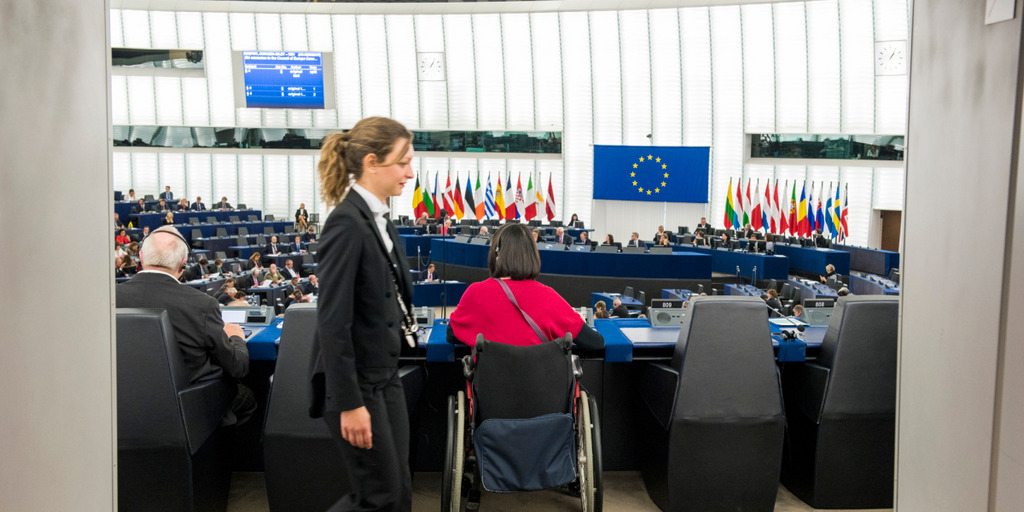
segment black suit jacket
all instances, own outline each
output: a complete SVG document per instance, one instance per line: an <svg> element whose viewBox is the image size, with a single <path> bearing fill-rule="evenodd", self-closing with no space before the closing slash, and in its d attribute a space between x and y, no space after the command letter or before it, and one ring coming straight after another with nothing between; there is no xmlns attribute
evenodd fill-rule
<svg viewBox="0 0 1024 512"><path fill-rule="evenodd" d="M218 302L212 297L194 288L180 284L168 275L153 273L138 273L129 281L116 285L116 307L121 308L154 308L165 309L168 313L192 383L219 378L225 373L234 378L241 378L247 374L249 367L249 354L244 341L238 337L228 338L224 331Z"/></svg>
<svg viewBox="0 0 1024 512"><path fill-rule="evenodd" d="M295 215L295 222L298 223L300 215L306 218L307 222L309 220L309 216L307 210L305 209L297 209Z"/></svg>
<svg viewBox="0 0 1024 512"><path fill-rule="evenodd" d="M702 224L704 225L697 225L694 231L695 233L697 229L702 230L703 230L706 236L707 235L712 234L712 229L711 225L707 224Z"/></svg>
<svg viewBox="0 0 1024 512"><path fill-rule="evenodd" d="M391 379L396 371L401 348L404 344L401 310L396 300L391 265L396 265L401 298L411 312L412 285L406 258L397 255L405 255L397 229L388 221L388 232L395 249L387 253L368 205L357 192L351 191L326 220L321 234L317 275L321 284L318 299L319 314L314 351L311 414L316 417L326 411L347 411L363 406L363 392Z"/></svg>
<svg viewBox="0 0 1024 512"><path fill-rule="evenodd" d="M555 235L555 241L561 243L567 247L573 245L574 241L573 237L567 233L563 233L562 240L559 240L559 236Z"/></svg>
<svg viewBox="0 0 1024 512"><path fill-rule="evenodd" d="M263 253L265 255L269 255L281 253L286 251L287 245L280 242L276 244L276 251L273 251L275 244L268 243L265 247Z"/></svg>
<svg viewBox="0 0 1024 512"><path fill-rule="evenodd" d="M191 205L191 210L196 211L202 211L206 210L206 206L202 203L200 202L196 202Z"/></svg>
<svg viewBox="0 0 1024 512"><path fill-rule="evenodd" d="M630 318L629 312L625 305L620 304L620 305L616 307L612 310L611 315L613 317L626 318Z"/></svg>
<svg viewBox="0 0 1024 512"><path fill-rule="evenodd" d="M173 192L161 192L158 197L158 199L164 199L169 202L174 199L173 198Z"/></svg>

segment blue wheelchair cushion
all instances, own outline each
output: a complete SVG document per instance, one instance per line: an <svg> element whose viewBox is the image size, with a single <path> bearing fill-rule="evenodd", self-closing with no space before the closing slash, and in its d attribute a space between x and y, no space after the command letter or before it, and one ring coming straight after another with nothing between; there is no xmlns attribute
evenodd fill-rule
<svg viewBox="0 0 1024 512"><path fill-rule="evenodd" d="M576 480L574 421L571 415L564 413L553 413L526 419L503 419L493 418L483 421L475 431L474 442L483 486L487 491L500 492L534 491L560 486Z"/></svg>

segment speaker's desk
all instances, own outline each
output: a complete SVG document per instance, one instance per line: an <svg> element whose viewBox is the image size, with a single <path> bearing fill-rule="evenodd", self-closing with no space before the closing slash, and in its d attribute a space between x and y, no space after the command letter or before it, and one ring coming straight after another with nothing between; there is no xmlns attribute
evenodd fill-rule
<svg viewBox="0 0 1024 512"><path fill-rule="evenodd" d="M739 274L745 278L754 275L756 268L756 275L758 279L786 279L792 264L789 258L778 254L771 256L765 254L700 247L674 246L674 250L682 250L709 255L711 259L711 269L715 272L733 275Z"/></svg>
<svg viewBox="0 0 1024 512"><path fill-rule="evenodd" d="M834 265L836 273L846 275L850 273L851 253L844 251L824 248L806 247L776 243L775 248L775 254L789 257L789 265L791 269L809 273L824 274L826 265L830 264Z"/></svg>
<svg viewBox="0 0 1024 512"><path fill-rule="evenodd" d="M848 252L850 255L850 269L867 272L884 276L888 276L893 268L899 268L899 253L891 251L855 246L834 244L832 248L836 250Z"/></svg>
<svg viewBox="0 0 1024 512"><path fill-rule="evenodd" d="M463 295L467 287L467 283L458 281L444 281L442 282L418 282L414 284L412 296L412 301L414 306L424 306L439 307L445 304L451 307L457 306Z"/></svg>
<svg viewBox="0 0 1024 512"><path fill-rule="evenodd" d="M708 254L699 254L685 250L666 255L583 252L560 250L540 250L541 274L672 279L711 279L712 259ZM482 268L487 268L487 258L490 247L434 237L430 241L432 262L446 261L450 264Z"/></svg>

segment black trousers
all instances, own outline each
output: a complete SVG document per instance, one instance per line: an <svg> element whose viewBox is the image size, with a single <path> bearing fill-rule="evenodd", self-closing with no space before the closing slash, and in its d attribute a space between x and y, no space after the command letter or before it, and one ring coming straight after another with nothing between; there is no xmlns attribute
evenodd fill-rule
<svg viewBox="0 0 1024 512"><path fill-rule="evenodd" d="M331 512L352 511L372 511L407 512L411 510L411 475L409 465L409 423L403 388L396 371L391 371L391 377L379 383L360 384L364 402L370 415L372 435L372 448L368 450L354 447L340 435L340 411L325 412L323 417L342 454L355 491L343 497L330 508Z"/></svg>

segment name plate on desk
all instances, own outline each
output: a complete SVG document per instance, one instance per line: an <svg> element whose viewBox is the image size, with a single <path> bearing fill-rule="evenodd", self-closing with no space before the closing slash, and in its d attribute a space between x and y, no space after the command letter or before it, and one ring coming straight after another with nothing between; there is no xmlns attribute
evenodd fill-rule
<svg viewBox="0 0 1024 512"><path fill-rule="evenodd" d="M651 299L650 304L650 308L661 308L665 309L672 308L683 308L683 301L680 299Z"/></svg>
<svg viewBox="0 0 1024 512"><path fill-rule="evenodd" d="M816 298L812 299L803 299L802 302L804 308L833 308L835 304L835 299L829 298Z"/></svg>

